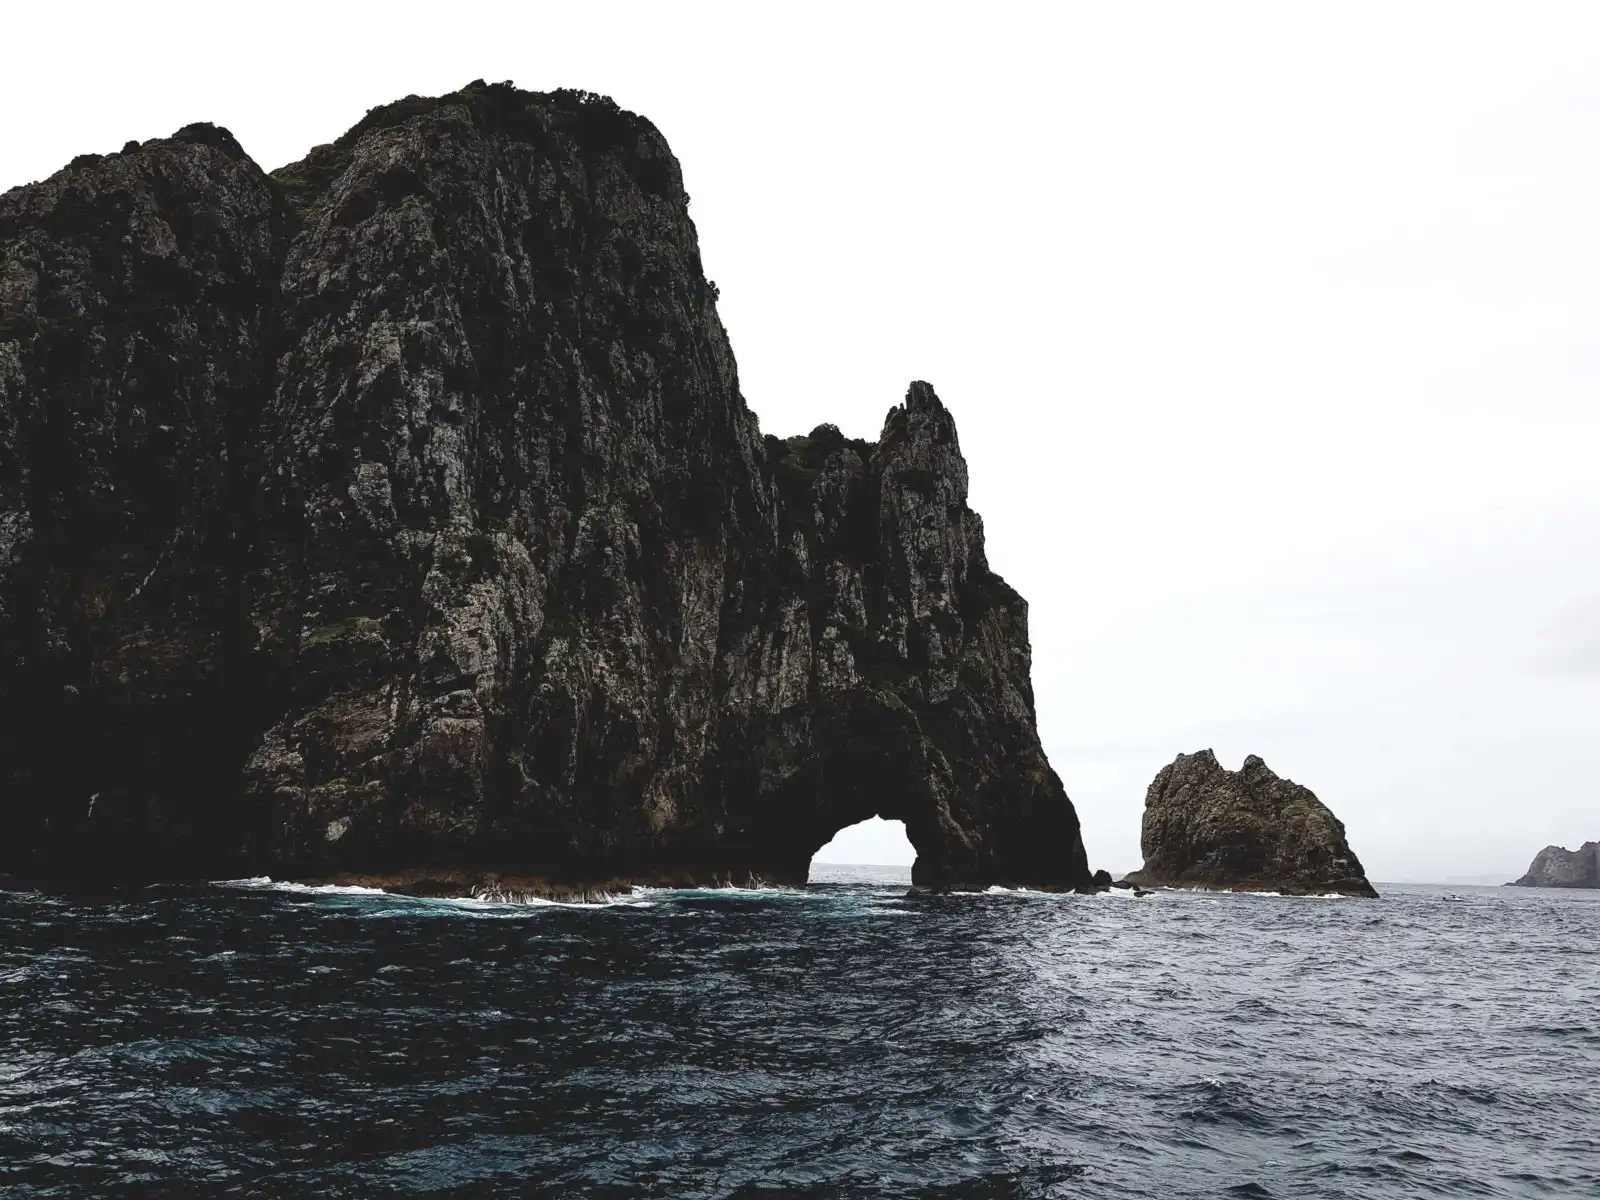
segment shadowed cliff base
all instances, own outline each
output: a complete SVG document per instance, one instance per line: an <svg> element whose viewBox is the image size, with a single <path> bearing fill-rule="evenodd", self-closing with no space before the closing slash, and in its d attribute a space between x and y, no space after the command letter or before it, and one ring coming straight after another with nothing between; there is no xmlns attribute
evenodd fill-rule
<svg viewBox="0 0 1600 1200"><path fill-rule="evenodd" d="M812 854L840 828L874 814L906 822L921 885L1077 888L1090 882L1076 815L1036 735L1025 602L988 567L952 417L927 383L914 383L871 444L822 425L803 438L764 438L743 399L674 158L654 126L599 96L476 83L455 94L379 107L342 138L267 176L227 132L204 124L74 165L0 199L0 871L129 880L255 874L466 881L494 874L580 887L630 880L803 882Z"/></svg>

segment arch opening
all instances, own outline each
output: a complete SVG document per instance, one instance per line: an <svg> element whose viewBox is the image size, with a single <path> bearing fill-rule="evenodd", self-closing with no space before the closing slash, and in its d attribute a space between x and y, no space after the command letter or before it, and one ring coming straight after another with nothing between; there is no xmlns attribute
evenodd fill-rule
<svg viewBox="0 0 1600 1200"><path fill-rule="evenodd" d="M894 873L909 872L918 854L911 842L904 821L873 816L842 828L812 856L808 870L808 880L831 874L831 868L848 868L857 871L870 867L894 869Z"/></svg>

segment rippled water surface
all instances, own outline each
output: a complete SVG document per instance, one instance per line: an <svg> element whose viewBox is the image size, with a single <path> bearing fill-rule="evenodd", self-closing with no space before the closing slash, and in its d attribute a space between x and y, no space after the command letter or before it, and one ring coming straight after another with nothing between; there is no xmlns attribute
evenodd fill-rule
<svg viewBox="0 0 1600 1200"><path fill-rule="evenodd" d="M501 906L229 886L92 899L0 892L0 1194L10 1197L157 1195L843 1197L1241 1196L1304 1197L1600 1196L1600 893L1388 887L1381 902L1158 893L1142 899L1016 894L913 897L892 870L834 868L804 893L647 893L607 907Z"/></svg>

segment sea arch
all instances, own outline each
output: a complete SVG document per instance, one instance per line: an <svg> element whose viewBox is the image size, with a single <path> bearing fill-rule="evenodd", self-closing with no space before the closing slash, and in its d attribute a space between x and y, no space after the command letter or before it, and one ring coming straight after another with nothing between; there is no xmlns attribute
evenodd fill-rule
<svg viewBox="0 0 1600 1200"><path fill-rule="evenodd" d="M911 867L917 855L907 836L904 822L872 816L838 831L829 842L815 852L811 861L811 874L815 875L816 867L824 865L859 865Z"/></svg>

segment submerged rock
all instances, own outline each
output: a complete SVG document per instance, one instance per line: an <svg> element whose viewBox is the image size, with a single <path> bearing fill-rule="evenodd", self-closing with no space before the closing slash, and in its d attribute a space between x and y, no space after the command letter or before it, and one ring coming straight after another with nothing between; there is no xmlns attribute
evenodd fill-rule
<svg viewBox="0 0 1600 1200"><path fill-rule="evenodd" d="M1576 852L1557 846L1548 846L1537 854L1525 875L1515 881L1512 886L1537 887L1600 888L1600 842L1586 842Z"/></svg>
<svg viewBox="0 0 1600 1200"><path fill-rule="evenodd" d="M1158 773L1147 792L1141 835L1145 866L1125 878L1134 885L1311 894L1377 895L1347 842L1343 825L1309 789L1275 775L1258 756L1248 756L1238 773L1222 767L1210 749L1180 756Z"/></svg>
<svg viewBox="0 0 1600 1200"><path fill-rule="evenodd" d="M1035 731L1026 603L989 568L952 417L927 383L914 383L871 443L822 425L803 438L763 437L745 405L674 157L653 125L599 97L480 84L375 109L348 134L267 176L225 131L204 125L80 161L48 180L0 196L0 869L49 874L234 874L446 880L464 890L512 877L554 890L621 881L802 882L812 854L840 828L873 815L905 821L921 885L1078 888L1090 883L1076 815Z"/></svg>

